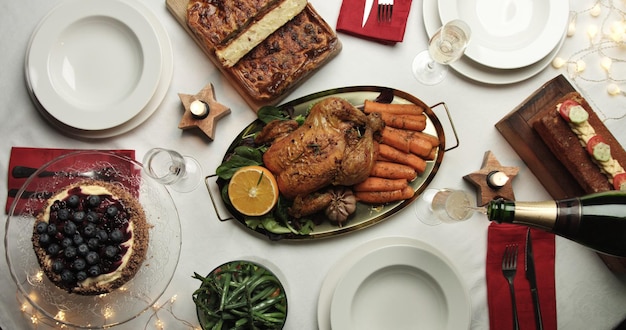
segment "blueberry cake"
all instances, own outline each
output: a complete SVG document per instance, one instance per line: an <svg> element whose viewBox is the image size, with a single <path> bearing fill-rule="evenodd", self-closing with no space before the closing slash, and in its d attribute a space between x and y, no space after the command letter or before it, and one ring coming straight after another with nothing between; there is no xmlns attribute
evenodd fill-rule
<svg viewBox="0 0 626 330"><path fill-rule="evenodd" d="M121 187L113 184L94 180L84 180L66 187L49 199L35 221L32 238L33 246L42 270L55 285L69 292L84 295L94 295L108 293L118 288L135 276L145 258L149 238L147 221L142 206L130 193Z"/></svg>

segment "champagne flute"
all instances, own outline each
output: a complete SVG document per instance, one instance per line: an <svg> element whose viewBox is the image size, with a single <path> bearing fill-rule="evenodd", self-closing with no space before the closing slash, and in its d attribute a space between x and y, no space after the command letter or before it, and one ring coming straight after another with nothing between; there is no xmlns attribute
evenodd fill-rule
<svg viewBox="0 0 626 330"><path fill-rule="evenodd" d="M477 207L473 198L467 191L446 188L440 189L429 188L425 190L416 202L415 211L419 220L428 225L438 225L442 223L452 224L467 220L476 212L486 212L483 207Z"/></svg>
<svg viewBox="0 0 626 330"><path fill-rule="evenodd" d="M470 39L471 31L470 27L463 20L452 20L444 25L438 30L434 34L429 41L429 45L428 49L421 52L415 57L412 66L413 73L417 80L426 85L434 85L442 81L447 74L449 64L459 59L463 54Z"/></svg>
<svg viewBox="0 0 626 330"><path fill-rule="evenodd" d="M177 192L189 192L197 188L202 178L202 170L200 164L193 157L187 156L183 156L176 151L162 148L152 148L144 156L143 161L144 169L146 174L161 184L168 185Z"/></svg>

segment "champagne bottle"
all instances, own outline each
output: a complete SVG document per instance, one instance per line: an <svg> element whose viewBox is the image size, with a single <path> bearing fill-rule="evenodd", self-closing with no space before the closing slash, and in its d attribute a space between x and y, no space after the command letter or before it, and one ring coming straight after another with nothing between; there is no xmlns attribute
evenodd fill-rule
<svg viewBox="0 0 626 330"><path fill-rule="evenodd" d="M602 253L626 258L626 191L608 191L569 199L535 202L523 202L498 199L489 202L487 206L487 215L489 219L498 223L509 223L523 225L544 230L574 241Z"/></svg>

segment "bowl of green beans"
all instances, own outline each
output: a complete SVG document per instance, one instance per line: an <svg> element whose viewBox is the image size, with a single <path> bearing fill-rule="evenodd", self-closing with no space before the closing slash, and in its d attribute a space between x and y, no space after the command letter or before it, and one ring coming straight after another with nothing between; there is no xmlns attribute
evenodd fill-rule
<svg viewBox="0 0 626 330"><path fill-rule="evenodd" d="M200 286L192 295L200 325L204 330L223 329L282 329L285 323L287 315L287 297L284 287L276 275L266 267L258 263L244 260L238 260L225 263L215 268L205 277L195 272L193 277L201 282Z"/></svg>

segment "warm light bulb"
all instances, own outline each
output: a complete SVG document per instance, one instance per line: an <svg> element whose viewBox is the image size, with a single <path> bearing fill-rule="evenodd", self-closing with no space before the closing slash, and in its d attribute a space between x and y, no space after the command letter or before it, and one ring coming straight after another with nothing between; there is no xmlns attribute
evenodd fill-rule
<svg viewBox="0 0 626 330"><path fill-rule="evenodd" d="M620 94L621 92L620 88L616 84L612 83L607 86L607 91L610 95L614 96Z"/></svg>
<svg viewBox="0 0 626 330"><path fill-rule="evenodd" d="M566 62L563 58L559 57L556 57L552 62L552 66L557 69L558 69L564 66Z"/></svg>
<svg viewBox="0 0 626 330"><path fill-rule="evenodd" d="M592 39L597 35L598 30L597 26L593 25L589 25L587 29L587 33L591 40Z"/></svg>
<svg viewBox="0 0 626 330"><path fill-rule="evenodd" d="M582 60L578 60L576 63L576 71L579 72L583 72L586 68L586 63Z"/></svg>
<svg viewBox="0 0 626 330"><path fill-rule="evenodd" d="M567 34L568 37L570 37L574 35L576 31L576 22L574 18L573 18L568 25Z"/></svg>
<svg viewBox="0 0 626 330"><path fill-rule="evenodd" d="M590 12L591 16L596 17L598 17L601 13L601 7L599 2L594 5Z"/></svg>
<svg viewBox="0 0 626 330"><path fill-rule="evenodd" d="M600 62L601 67L608 72L610 70L612 63L612 62L611 58L607 57L603 57Z"/></svg>

